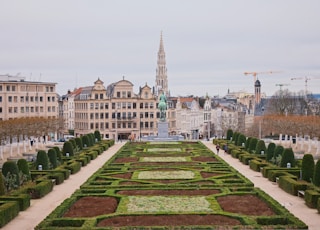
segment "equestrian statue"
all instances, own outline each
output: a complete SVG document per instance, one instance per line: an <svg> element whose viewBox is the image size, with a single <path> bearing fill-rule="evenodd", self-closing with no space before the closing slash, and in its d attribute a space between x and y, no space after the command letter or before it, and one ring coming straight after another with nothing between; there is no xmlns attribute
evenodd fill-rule
<svg viewBox="0 0 320 230"><path fill-rule="evenodd" d="M160 121L164 121L166 120L166 116L167 102L166 96L165 96L163 92L160 96L159 101L158 108L160 111Z"/></svg>

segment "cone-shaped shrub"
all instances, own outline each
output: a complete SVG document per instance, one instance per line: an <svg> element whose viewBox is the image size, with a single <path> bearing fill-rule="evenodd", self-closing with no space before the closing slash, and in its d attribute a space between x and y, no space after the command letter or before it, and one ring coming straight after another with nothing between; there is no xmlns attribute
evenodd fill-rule
<svg viewBox="0 0 320 230"><path fill-rule="evenodd" d="M47 153L43 150L39 150L37 154L36 167L37 170L39 167L39 165L42 165L42 169L44 170L48 170L49 168L49 161Z"/></svg>
<svg viewBox="0 0 320 230"><path fill-rule="evenodd" d="M4 177L0 171L0 196L3 195L5 195L5 181Z"/></svg>
<svg viewBox="0 0 320 230"><path fill-rule="evenodd" d="M261 151L264 151L264 154L266 154L266 148L264 140L258 140L255 151L256 154L261 154Z"/></svg>
<svg viewBox="0 0 320 230"><path fill-rule="evenodd" d="M85 136L82 136L82 142L84 147L89 147L90 146L89 143L89 139L87 135L83 135Z"/></svg>
<svg viewBox="0 0 320 230"><path fill-rule="evenodd" d="M303 156L302 163L302 168L301 166L302 174L302 180L309 181L310 183L313 177L315 165L314 163L314 159L312 154L306 154Z"/></svg>
<svg viewBox="0 0 320 230"><path fill-rule="evenodd" d="M283 150L284 152L284 147L280 145L277 145L275 148L273 157L276 158L280 155L282 156Z"/></svg>
<svg viewBox="0 0 320 230"><path fill-rule="evenodd" d="M98 142L102 141L101 140L101 135L99 131L100 130L96 130L94 133L95 139L97 139Z"/></svg>
<svg viewBox="0 0 320 230"><path fill-rule="evenodd" d="M76 139L75 137L76 144L79 148L81 151L83 148L83 146L82 139L78 137Z"/></svg>
<svg viewBox="0 0 320 230"><path fill-rule="evenodd" d="M270 161L274 155L274 151L276 147L275 143L272 142L271 144L270 142L267 148L267 161Z"/></svg>
<svg viewBox="0 0 320 230"><path fill-rule="evenodd" d="M230 140L233 135L233 130L232 129L228 129L227 132L227 138L226 136L227 140Z"/></svg>
<svg viewBox="0 0 320 230"><path fill-rule="evenodd" d="M252 138L253 137L248 137L245 143L245 148L248 152L249 150L250 142Z"/></svg>
<svg viewBox="0 0 320 230"><path fill-rule="evenodd" d="M285 148L282 154L281 162L280 163L280 167L287 167L287 164L290 163L292 168L293 167L295 166L295 162L294 155L292 148Z"/></svg>
<svg viewBox="0 0 320 230"><path fill-rule="evenodd" d="M95 142L95 138L93 133L90 133L89 135L88 133L90 146L93 146Z"/></svg>
<svg viewBox="0 0 320 230"><path fill-rule="evenodd" d="M77 147L75 139L70 139L69 141L72 145L73 149L75 149Z"/></svg>
<svg viewBox="0 0 320 230"><path fill-rule="evenodd" d="M316 161L318 162L316 163L313 177L313 181L314 185L319 186L320 186L320 159Z"/></svg>
<svg viewBox="0 0 320 230"><path fill-rule="evenodd" d="M59 147L55 146L53 148L55 149L57 157L57 159L60 163L62 160L62 155L60 150Z"/></svg>
<svg viewBox="0 0 320 230"><path fill-rule="evenodd" d="M228 129L227 132L227 140L230 141L230 139L233 135L233 133L232 129Z"/></svg>
<svg viewBox="0 0 320 230"><path fill-rule="evenodd" d="M2 173L5 178L7 177L8 173L11 175L15 175L15 181L13 183L15 188L20 186L20 182L19 171L17 164L13 161L7 161L3 164L2 169Z"/></svg>
<svg viewBox="0 0 320 230"><path fill-rule="evenodd" d="M48 157L53 169L57 167L58 164L57 159L57 154L54 148L52 148L48 150Z"/></svg>
<svg viewBox="0 0 320 230"><path fill-rule="evenodd" d="M20 171L25 175L27 180L30 180L31 179L29 166L27 161L24 159L20 159L17 161L17 165L19 170Z"/></svg>
<svg viewBox="0 0 320 230"><path fill-rule="evenodd" d="M249 147L249 152L252 153L254 152L252 151L255 151L257 145L258 139L257 138L253 138L250 140Z"/></svg>
<svg viewBox="0 0 320 230"><path fill-rule="evenodd" d="M240 134L238 137L237 142L237 146L241 146L243 145L241 144L246 142L246 136L244 134Z"/></svg>
<svg viewBox="0 0 320 230"><path fill-rule="evenodd" d="M66 156L66 153L69 153L69 156L73 156L74 154L73 147L71 143L72 142L66 141L68 142L64 142L63 148L63 152L62 150L64 156Z"/></svg>
<svg viewBox="0 0 320 230"><path fill-rule="evenodd" d="M234 132L232 140L233 141L236 146L237 144L238 138L240 134L238 133L240 132Z"/></svg>

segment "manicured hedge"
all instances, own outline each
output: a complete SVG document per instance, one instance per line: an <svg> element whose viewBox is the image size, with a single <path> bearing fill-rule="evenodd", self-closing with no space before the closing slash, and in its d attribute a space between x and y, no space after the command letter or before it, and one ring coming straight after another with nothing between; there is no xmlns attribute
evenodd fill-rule
<svg viewBox="0 0 320 230"><path fill-rule="evenodd" d="M305 192L305 196L304 198L307 206L311 208L317 208L318 199L320 198L320 192L319 192L315 190L308 190L308 188Z"/></svg>
<svg viewBox="0 0 320 230"><path fill-rule="evenodd" d="M0 196L0 201L14 201L18 202L19 206L19 210L22 211L26 210L29 206L30 208L30 200L31 198L29 194L17 194L19 195L14 195L8 196L10 195L4 196Z"/></svg>
<svg viewBox="0 0 320 230"><path fill-rule="evenodd" d="M38 199L43 197L52 191L53 187L53 184L51 180L44 180L31 187L30 186L27 190L28 194L30 194L32 199Z"/></svg>
<svg viewBox="0 0 320 230"><path fill-rule="evenodd" d="M301 190L305 191L307 188L307 184L305 183L294 180L292 177L285 176L281 176L279 177L279 181L278 183L280 188L287 192L288 193L292 195L297 196L298 195L298 191Z"/></svg>
<svg viewBox="0 0 320 230"><path fill-rule="evenodd" d="M12 220L13 219L19 214L19 205L17 201L0 201L0 227L2 227Z"/></svg>

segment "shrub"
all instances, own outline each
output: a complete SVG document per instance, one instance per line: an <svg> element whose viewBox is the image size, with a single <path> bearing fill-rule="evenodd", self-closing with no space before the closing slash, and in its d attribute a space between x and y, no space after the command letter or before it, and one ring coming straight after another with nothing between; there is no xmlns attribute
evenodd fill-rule
<svg viewBox="0 0 320 230"><path fill-rule="evenodd" d="M282 156L281 163L280 162L280 167L287 167L287 164L290 163L292 168L293 167L295 166L295 162L294 155L292 148L288 148L284 149Z"/></svg>
<svg viewBox="0 0 320 230"><path fill-rule="evenodd" d="M0 196L5 194L6 190L5 192L5 179L1 172L0 173Z"/></svg>
<svg viewBox="0 0 320 230"><path fill-rule="evenodd" d="M303 156L301 169L302 171L302 179L306 181L311 182L314 172L315 165L314 163L314 159L312 154L306 154Z"/></svg>
<svg viewBox="0 0 320 230"><path fill-rule="evenodd" d="M44 170L48 170L49 168L49 159L47 153L43 150L39 150L37 154L36 167L37 170L40 164L41 166L42 164L42 169Z"/></svg>
<svg viewBox="0 0 320 230"><path fill-rule="evenodd" d="M252 138L253 137L248 137L245 143L245 148L248 152L249 150L249 148L250 142Z"/></svg>
<svg viewBox="0 0 320 230"><path fill-rule="evenodd" d="M317 160L317 164L316 162L313 178L313 182L316 186L320 186L320 160Z"/></svg>
<svg viewBox="0 0 320 230"><path fill-rule="evenodd" d="M79 148L81 151L83 148L83 146L82 139L78 137L76 139L75 137L76 144Z"/></svg>
<svg viewBox="0 0 320 230"><path fill-rule="evenodd" d="M20 185L20 179L19 170L17 164L13 161L7 161L3 164L2 169L2 173L5 178L5 182L7 190L10 190L14 188L18 188Z"/></svg>
<svg viewBox="0 0 320 230"><path fill-rule="evenodd" d="M57 158L57 154L55 150L55 149L52 148L48 150L48 157L53 169L57 167L58 165Z"/></svg>
<svg viewBox="0 0 320 230"><path fill-rule="evenodd" d="M274 154L275 147L276 147L275 143L272 142L271 144L270 142L267 148L267 161L270 161L272 158Z"/></svg>
<svg viewBox="0 0 320 230"><path fill-rule="evenodd" d="M241 144L246 142L246 136L244 134L240 134L237 141L237 146L241 146L243 145Z"/></svg>
<svg viewBox="0 0 320 230"><path fill-rule="evenodd" d="M71 143L71 142L68 141L64 143L63 148L63 155L66 156L66 153L69 153L69 156L73 156L74 154L73 147Z"/></svg>
<svg viewBox="0 0 320 230"><path fill-rule="evenodd" d="M261 151L265 151L263 152L266 153L266 149L265 142L262 140L258 140L257 144L256 145L255 153L257 154L261 154Z"/></svg>
<svg viewBox="0 0 320 230"><path fill-rule="evenodd" d="M74 150L77 146L76 141L74 139L70 139L69 141L72 145L72 146Z"/></svg>
<svg viewBox="0 0 320 230"><path fill-rule="evenodd" d="M250 140L249 147L249 152L252 153L255 151L258 140L257 138L253 138Z"/></svg>
<svg viewBox="0 0 320 230"><path fill-rule="evenodd" d="M273 158L277 159L276 158L280 155L281 157L284 150L284 147L280 145L277 145L275 148Z"/></svg>
<svg viewBox="0 0 320 230"><path fill-rule="evenodd" d="M90 147L91 146L93 146L95 142L95 138L93 133L89 133L91 134L88 134Z"/></svg>
<svg viewBox="0 0 320 230"><path fill-rule="evenodd" d="M57 157L57 159L60 163L62 160L62 155L60 150L58 146L54 146L53 149L55 149Z"/></svg>
<svg viewBox="0 0 320 230"><path fill-rule="evenodd" d="M102 141L101 140L101 135L99 131L100 130L96 130L94 133L95 139L97 139L98 142Z"/></svg>
<svg viewBox="0 0 320 230"><path fill-rule="evenodd" d="M26 180L30 180L31 179L29 166L28 163L25 159L19 159L17 162L17 164L19 171L23 173L26 179Z"/></svg>
<svg viewBox="0 0 320 230"><path fill-rule="evenodd" d="M227 135L226 139L229 140L230 140L233 135L233 130L232 129L228 129L227 132L226 136Z"/></svg>
<svg viewBox="0 0 320 230"><path fill-rule="evenodd" d="M85 136L82 136L82 142L84 147L89 147L90 146L89 143L89 139L87 135L83 135Z"/></svg>
<svg viewBox="0 0 320 230"><path fill-rule="evenodd" d="M236 146L237 144L238 138L240 134L238 132L234 132L232 139L232 141L233 141Z"/></svg>

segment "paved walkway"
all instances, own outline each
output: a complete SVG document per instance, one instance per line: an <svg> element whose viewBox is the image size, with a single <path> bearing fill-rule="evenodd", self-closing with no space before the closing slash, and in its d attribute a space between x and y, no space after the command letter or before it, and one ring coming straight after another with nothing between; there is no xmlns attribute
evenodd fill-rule
<svg viewBox="0 0 320 230"><path fill-rule="evenodd" d="M307 224L310 230L316 230L320 229L320 215L316 209L312 209L306 206L303 198L298 197L287 193L280 188L279 188L277 184L270 181L266 178L264 178L260 172L256 172L251 170L249 166L242 163L237 158L233 158L230 154L224 154L222 150L220 150L219 155L221 158L247 178L254 183L254 186L264 191L284 206L294 215ZM206 142L202 142L210 149L215 153L216 153L215 145L212 144L212 142Z"/></svg>
<svg viewBox="0 0 320 230"><path fill-rule="evenodd" d="M20 212L16 218L1 229L6 230L20 229L31 230L36 226L59 205L67 198L71 196L74 192L77 189L112 156L125 144L122 142L114 145L89 164L81 169L80 172L70 176L70 178L63 183L59 185L54 186L53 191L41 199L35 200L31 200L31 206L25 211ZM293 196L285 192L274 183L263 177L260 172L256 172L252 170L246 165L242 164L239 160L232 157L228 154L223 154L221 150L219 156L234 168L254 183L254 185L264 191L288 209L293 214L308 225L310 230L315 230L319 229L320 223L320 216L316 209L311 209L306 206L303 199L296 196ZM216 154L215 146L210 142L203 142L203 143Z"/></svg>

